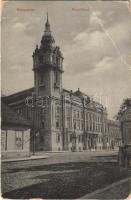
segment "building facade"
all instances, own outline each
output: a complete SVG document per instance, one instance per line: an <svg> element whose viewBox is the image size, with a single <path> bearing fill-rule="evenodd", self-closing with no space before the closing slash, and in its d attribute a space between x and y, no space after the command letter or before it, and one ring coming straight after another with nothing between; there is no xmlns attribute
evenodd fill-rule
<svg viewBox="0 0 131 200"><path fill-rule="evenodd" d="M118 114L118 118L120 122L121 126L122 134L122 144L120 148L119 149L119 163L120 165L126 167L130 167L131 169L131 98L124 100L123 104L122 105Z"/></svg>
<svg viewBox="0 0 131 200"><path fill-rule="evenodd" d="M74 92L71 90L69 91L64 89L62 84L63 68L63 62L64 58L61 51L59 47L55 45L55 41L50 29L49 19L47 15L47 21L46 21L44 34L42 37L40 46L37 45L32 57L33 57L34 85L34 87L24 91L22 91L4 98L7 103L16 111L32 122L32 128L33 132L31 135L31 142L33 145L35 140L35 150L56 151L68 150L71 151L77 151L103 149L107 149L108 127L107 110L99 103L90 98L89 96L80 91L80 89Z"/></svg>
<svg viewBox="0 0 131 200"><path fill-rule="evenodd" d="M108 134L107 145L107 149L114 150L119 150L119 146L123 143L122 142L121 130L119 121L109 120L108 121Z"/></svg>
<svg viewBox="0 0 131 200"><path fill-rule="evenodd" d="M7 105L3 102L1 104L1 149L2 159L9 158L13 158L30 156L30 132L31 126L29 122L28 122L16 113Z"/></svg>

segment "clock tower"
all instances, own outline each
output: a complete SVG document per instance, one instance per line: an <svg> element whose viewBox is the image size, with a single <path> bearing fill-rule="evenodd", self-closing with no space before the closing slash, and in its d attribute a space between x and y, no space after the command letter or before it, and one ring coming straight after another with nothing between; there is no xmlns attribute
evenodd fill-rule
<svg viewBox="0 0 131 200"><path fill-rule="evenodd" d="M61 139L62 137L61 128L61 106L62 84L63 62L63 57L59 47L55 45L55 41L53 35L52 35L49 21L48 16L48 12L47 15L47 20L46 20L44 33L42 37L40 47L37 45L32 57L33 57L33 61L34 81L34 90L36 97L43 99L47 99L48 96L48 106L41 108L41 112L38 115L37 120L38 118L39 139L37 144L37 148L39 146L41 151L42 150L57 150L62 148L61 146L59 147L55 143L56 139L60 134ZM56 110L59 110L59 114L57 116L56 114ZM61 144L62 142L62 138L61 140Z"/></svg>

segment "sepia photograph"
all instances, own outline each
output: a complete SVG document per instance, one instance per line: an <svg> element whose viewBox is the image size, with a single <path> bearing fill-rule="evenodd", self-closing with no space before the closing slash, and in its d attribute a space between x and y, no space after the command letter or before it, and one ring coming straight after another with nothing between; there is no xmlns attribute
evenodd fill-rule
<svg viewBox="0 0 131 200"><path fill-rule="evenodd" d="M124 199L131 199L131 1L70 1L66 0L62 1L14 1L2 1L1 28L1 146L1 198L12 199L95 199L99 200Z"/></svg>

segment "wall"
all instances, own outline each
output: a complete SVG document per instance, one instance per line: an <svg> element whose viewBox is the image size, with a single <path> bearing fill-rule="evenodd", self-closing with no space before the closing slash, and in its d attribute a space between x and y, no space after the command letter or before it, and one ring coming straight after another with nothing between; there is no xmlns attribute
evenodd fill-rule
<svg viewBox="0 0 131 200"><path fill-rule="evenodd" d="M23 157L30 156L30 129L22 130L23 132L23 149L17 149L16 147L15 138L16 140L15 130L8 129L7 131L7 135L6 144L7 144L5 150L2 150L2 157L3 159L8 158L14 158ZM21 132L20 130L18 131L17 129L17 132ZM6 130L4 133L6 134Z"/></svg>

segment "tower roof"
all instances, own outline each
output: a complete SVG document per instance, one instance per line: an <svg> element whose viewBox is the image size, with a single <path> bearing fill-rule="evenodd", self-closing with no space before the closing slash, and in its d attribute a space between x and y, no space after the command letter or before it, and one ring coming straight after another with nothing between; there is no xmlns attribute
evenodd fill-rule
<svg viewBox="0 0 131 200"><path fill-rule="evenodd" d="M41 44L40 48L43 49L47 49L52 48L52 44L55 43L54 37L52 36L51 32L50 25L48 17L48 11L47 13L47 17L45 25L44 35L42 37Z"/></svg>

